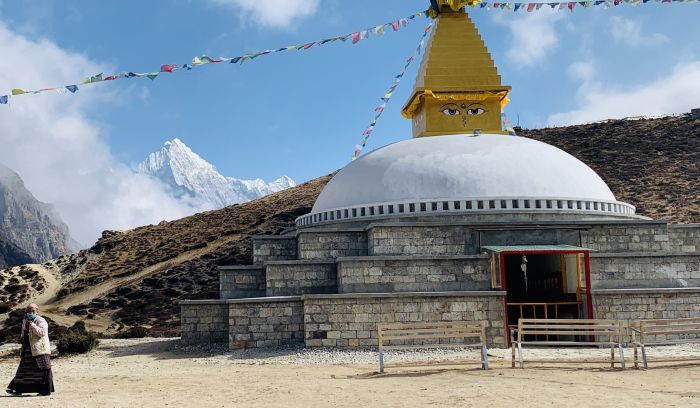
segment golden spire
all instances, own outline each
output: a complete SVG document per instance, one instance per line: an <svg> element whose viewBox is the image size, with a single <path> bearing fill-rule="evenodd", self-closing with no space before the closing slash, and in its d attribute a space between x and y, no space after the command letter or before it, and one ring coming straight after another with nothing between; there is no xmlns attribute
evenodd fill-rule
<svg viewBox="0 0 700 408"><path fill-rule="evenodd" d="M480 129L482 133L502 133L501 120L501 108L508 102L507 95L511 87L502 84L493 61L481 37L465 11L463 6L476 4L481 1L469 0L432 0L433 7L438 7L440 13L433 13L436 18L433 32L427 46L420 66L412 95L402 109L402 115L413 120L413 137L471 133L476 129Z"/></svg>

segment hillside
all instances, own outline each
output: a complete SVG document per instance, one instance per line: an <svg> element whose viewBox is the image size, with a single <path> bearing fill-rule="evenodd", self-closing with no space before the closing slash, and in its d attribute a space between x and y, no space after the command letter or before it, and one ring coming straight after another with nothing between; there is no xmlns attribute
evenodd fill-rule
<svg viewBox="0 0 700 408"><path fill-rule="evenodd" d="M42 266L34 265L0 271L1 280L0 302L7 302L6 308L22 304L29 297L40 296L50 317L58 323L67 325L84 318L90 328L110 331L138 324L151 325L153 334L176 334L179 326L179 299L217 298L218 294L218 276L214 266L228 264L248 264L252 262L250 234L277 234L293 226L294 218L308 212L320 191L329 179L330 175L254 201L192 216L180 220L142 227L126 232L105 232L93 247L74 255L61 257ZM581 159L597 171L611 187L618 199L636 205L640 214L679 223L700 222L700 120L685 116L646 120L623 120L569 127L521 131L521 135L553 144ZM24 295L8 292L7 283L26 285ZM17 318L9 318L4 333L16 331Z"/></svg>

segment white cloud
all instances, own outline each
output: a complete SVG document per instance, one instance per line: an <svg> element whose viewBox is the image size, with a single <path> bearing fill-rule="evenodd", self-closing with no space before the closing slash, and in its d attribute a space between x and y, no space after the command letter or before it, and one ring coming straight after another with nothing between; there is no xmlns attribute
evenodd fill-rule
<svg viewBox="0 0 700 408"><path fill-rule="evenodd" d="M108 106L115 96L131 97L135 95L114 94L114 88L106 84L84 87L75 95L52 94L24 95L12 98L9 105L0 105L0 161L19 173L30 190L42 201L53 203L77 240L86 244L93 242L103 229L124 229L184 216L198 209L187 203L177 201L170 196L163 185L145 176L136 174L113 156L104 140L104 132L89 116L88 108L92 105ZM4 94L14 87L34 89L49 86L71 84L87 75L110 71L107 67L78 54L67 51L45 39L35 40L19 35L0 23L0 48L4 51L0 62L0 93Z"/></svg>
<svg viewBox="0 0 700 408"><path fill-rule="evenodd" d="M257 0L209 0L212 2L219 5L236 8L242 12L244 17L267 27L280 28L287 28L295 21L315 14L319 6L320 0L267 0L263 1Z"/></svg>
<svg viewBox="0 0 700 408"><path fill-rule="evenodd" d="M699 106L697 95L700 95L700 60L680 64L673 68L671 72L651 82L628 88L618 87L613 84L604 84L595 80L595 71L584 72L589 76L584 77L577 94L580 106L572 111L556 113L549 116L548 121L549 125L560 125L575 124L600 120L633 116L654 116L687 112ZM580 68L570 68L570 72L575 74Z"/></svg>
<svg viewBox="0 0 700 408"><path fill-rule="evenodd" d="M498 13L494 14L494 20L498 23L509 28L511 32L512 42L507 52L508 58L515 63L526 66L536 66L546 58L556 47L559 41L555 24L563 18L563 13L547 8L543 8L537 12L528 13L524 16L515 16Z"/></svg>
<svg viewBox="0 0 700 408"><path fill-rule="evenodd" d="M595 75L596 71L594 63L591 61L578 61L568 66L568 71L569 75L576 79L584 81L588 81L592 79Z"/></svg>
<svg viewBox="0 0 700 408"><path fill-rule="evenodd" d="M656 45L668 42L670 40L666 36L660 33L654 33L650 35L646 35L642 33L642 22L624 18L617 16L611 16L611 32L614 39L619 42L629 46L636 47L644 45Z"/></svg>

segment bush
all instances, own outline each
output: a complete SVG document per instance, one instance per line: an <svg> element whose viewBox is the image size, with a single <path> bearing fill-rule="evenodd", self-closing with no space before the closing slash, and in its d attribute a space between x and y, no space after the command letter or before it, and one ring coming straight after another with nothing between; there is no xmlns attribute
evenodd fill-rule
<svg viewBox="0 0 700 408"><path fill-rule="evenodd" d="M96 332L81 332L73 330L68 330L67 332L57 339L56 343L58 351L61 355L86 353L94 349L99 343L99 342Z"/></svg>
<svg viewBox="0 0 700 408"><path fill-rule="evenodd" d="M148 328L140 326L135 326L123 331L118 332L113 337L119 339L138 338L142 338L146 337L150 335L150 331Z"/></svg>

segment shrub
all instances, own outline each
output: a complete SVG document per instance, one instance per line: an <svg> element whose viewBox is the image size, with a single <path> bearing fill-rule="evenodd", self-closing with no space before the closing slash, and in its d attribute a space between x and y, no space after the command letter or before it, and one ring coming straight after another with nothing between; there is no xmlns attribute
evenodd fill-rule
<svg viewBox="0 0 700 408"><path fill-rule="evenodd" d="M146 337L150 335L150 331L148 328L140 326L135 326L123 331L118 332L114 336L114 338L122 339L135 338L142 338Z"/></svg>
<svg viewBox="0 0 700 408"><path fill-rule="evenodd" d="M61 355L86 353L94 349L99 343L99 342L96 332L86 332L82 333L74 330L68 330L67 332L57 339L56 343L58 351Z"/></svg>

